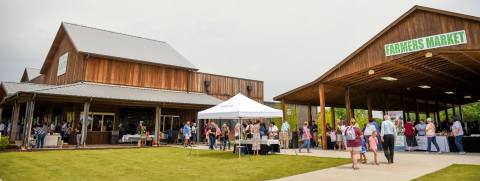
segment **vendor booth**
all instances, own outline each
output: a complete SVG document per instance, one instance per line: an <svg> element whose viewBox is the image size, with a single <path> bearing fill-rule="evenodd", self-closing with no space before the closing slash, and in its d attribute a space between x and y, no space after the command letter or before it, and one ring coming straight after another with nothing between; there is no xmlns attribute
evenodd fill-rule
<svg viewBox="0 0 480 181"><path fill-rule="evenodd" d="M218 119L225 120L232 119L237 120L241 123L243 119L249 119L272 118L283 118L283 114L281 110L279 110L266 106L251 99L239 93L239 94L224 102L207 110L201 111L198 114L198 118L197 123L199 119ZM260 153L265 154L270 151L275 152L279 152L279 144L278 140L270 140L263 138L261 142L261 148ZM250 153L252 143L251 139L240 137L240 140L235 140L235 144L238 145L239 151L241 147L242 148L246 148L247 153ZM242 125L240 131L242 133ZM239 158L240 156L240 151L239 152Z"/></svg>

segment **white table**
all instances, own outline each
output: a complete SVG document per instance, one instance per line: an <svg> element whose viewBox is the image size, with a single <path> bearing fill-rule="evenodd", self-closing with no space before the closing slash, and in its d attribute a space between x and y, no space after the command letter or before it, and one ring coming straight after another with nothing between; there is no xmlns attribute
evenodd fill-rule
<svg viewBox="0 0 480 181"><path fill-rule="evenodd" d="M51 135L47 134L44 139L44 147L58 147L61 140L61 136L59 135Z"/></svg>
<svg viewBox="0 0 480 181"><path fill-rule="evenodd" d="M436 141L439 147L442 152L450 152L447 136L436 136ZM418 146L414 149L419 150L427 150L428 143L427 141L427 137L425 136L416 136L416 139ZM431 147L431 151L437 151L435 147L432 142Z"/></svg>
<svg viewBox="0 0 480 181"><path fill-rule="evenodd" d="M126 143L131 142L129 143L135 142L139 142L137 141L141 139L139 138L141 138L139 134L132 135L130 134L126 134L128 135L123 135L121 141L122 143ZM153 139L151 140L155 139L155 135L149 135L149 138Z"/></svg>

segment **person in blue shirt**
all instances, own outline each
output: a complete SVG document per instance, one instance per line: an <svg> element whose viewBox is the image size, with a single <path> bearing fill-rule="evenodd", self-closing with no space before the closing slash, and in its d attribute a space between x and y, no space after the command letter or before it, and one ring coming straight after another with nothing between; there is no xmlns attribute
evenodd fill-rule
<svg viewBox="0 0 480 181"><path fill-rule="evenodd" d="M362 137L362 144L361 148L360 159L363 164L366 164L367 163L366 152L367 151L365 137Z"/></svg>

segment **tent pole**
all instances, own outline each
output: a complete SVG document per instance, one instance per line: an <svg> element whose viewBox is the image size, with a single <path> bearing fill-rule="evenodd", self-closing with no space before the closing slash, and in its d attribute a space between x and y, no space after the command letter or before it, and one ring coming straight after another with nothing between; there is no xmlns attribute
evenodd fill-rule
<svg viewBox="0 0 480 181"><path fill-rule="evenodd" d="M242 126L243 128L242 123L242 121L240 117L238 120L238 122L240 122L239 136L238 141L238 147L237 147L239 155L239 160L241 157L241 147L240 149L241 144Z"/></svg>

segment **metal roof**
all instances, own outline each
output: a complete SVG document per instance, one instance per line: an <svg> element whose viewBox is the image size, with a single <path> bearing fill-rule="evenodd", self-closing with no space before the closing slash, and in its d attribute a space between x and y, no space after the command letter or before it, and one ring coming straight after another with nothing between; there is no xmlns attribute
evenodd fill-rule
<svg viewBox="0 0 480 181"><path fill-rule="evenodd" d="M21 91L24 92L28 92L41 89L50 88L55 87L55 85L40 84L28 83L9 82L3 82L2 81L1 86L6 92L7 96L10 96L16 94L16 93Z"/></svg>
<svg viewBox="0 0 480 181"><path fill-rule="evenodd" d="M133 87L116 85L81 82L71 84L52 86L40 84L22 83L15 83L7 82L2 85L10 92L17 91L41 94L65 96L69 96L93 98L108 99L134 101L156 102L165 103L195 104L198 105L217 105L223 101L207 94L178 91Z"/></svg>
<svg viewBox="0 0 480 181"><path fill-rule="evenodd" d="M41 75L40 73L40 69L28 67L26 67L25 71L26 71L28 78L28 80L31 80L36 78Z"/></svg>
<svg viewBox="0 0 480 181"><path fill-rule="evenodd" d="M88 53L96 55L127 59L138 61L172 66L190 69L194 70L198 70L193 64L175 50L168 44L164 42L115 32L89 27L63 22L62 25L67 33L78 52Z"/></svg>

